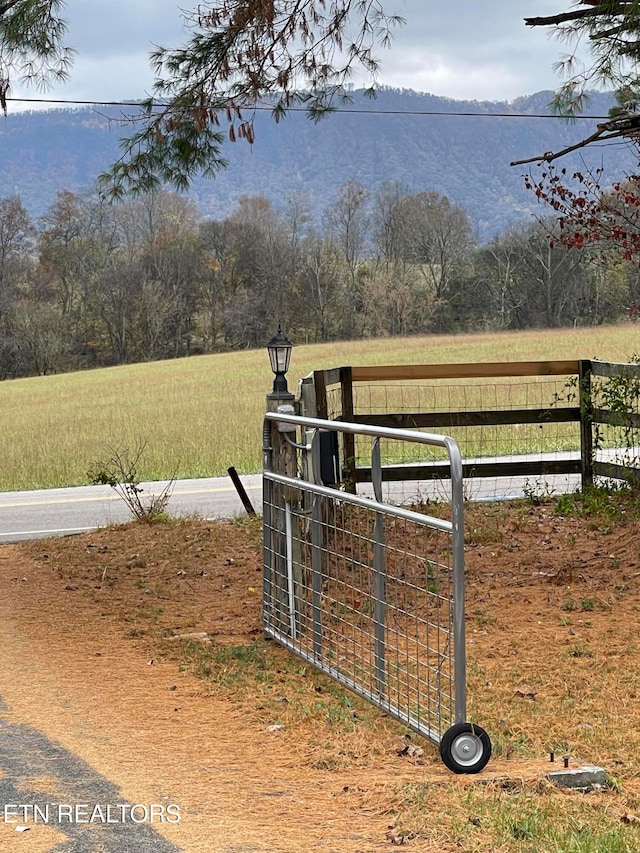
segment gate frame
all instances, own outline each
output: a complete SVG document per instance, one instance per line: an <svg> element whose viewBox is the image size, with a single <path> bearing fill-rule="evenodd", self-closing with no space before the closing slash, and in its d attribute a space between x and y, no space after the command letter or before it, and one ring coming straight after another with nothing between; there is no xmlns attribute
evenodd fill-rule
<svg viewBox="0 0 640 853"><path fill-rule="evenodd" d="M267 616L266 601L271 602L271 578L274 571L272 533L273 483L290 490L302 487L315 495L336 499L374 511L378 514L389 514L451 533L452 542L452 565L453 577L451 601L453 646L454 722L443 736L412 723L411 715L402 716L387 707L383 709L440 746L441 755L445 764L456 773L476 773L483 769L491 756L491 742L486 732L479 726L467 722L465 614L463 464L457 443L451 437L410 430L326 420L276 412L266 412L263 431L264 475L263 479L264 557L263 619L265 633L347 687L380 707L371 692L349 683L330 667L320 665L317 654L318 625L315 610L313 620L314 654L304 654L295 644L295 614L291 601L291 587L285 596L289 610L289 629L293 637L288 639L270 625ZM445 449L448 455L451 486L451 521L443 521L382 502L382 471L379 448L380 439L409 441ZM356 434L373 438L371 465L374 500L345 492L316 482L320 468L318 438L320 430L334 431L352 439ZM311 443L299 444L287 437L288 444L306 453L311 452L313 480L292 477L272 470L274 432L284 433L299 428L314 431ZM290 510L285 502L287 553L287 575L291 569L291 548Z"/></svg>

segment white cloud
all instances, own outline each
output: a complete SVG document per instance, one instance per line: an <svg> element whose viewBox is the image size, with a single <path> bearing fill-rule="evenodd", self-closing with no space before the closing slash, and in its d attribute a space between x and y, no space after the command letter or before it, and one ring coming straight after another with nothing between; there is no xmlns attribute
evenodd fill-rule
<svg viewBox="0 0 640 853"><path fill-rule="evenodd" d="M407 55L399 67L387 66L383 75L384 84L396 88L406 88L459 100L512 100L522 94L531 94L527 89L528 79L503 64L496 64L487 63L481 66L465 63L451 64L449 57L432 55L427 59L421 59L419 55ZM406 80L411 79L411 86L407 85ZM406 74L407 66L410 70L410 75Z"/></svg>
<svg viewBox="0 0 640 853"><path fill-rule="evenodd" d="M518 96L556 87L560 82L553 70L553 64L566 49L544 30L528 28L524 23L525 16L549 14L564 8L557 0L484 0L478 3L471 0L448 0L447 4L406 0L403 13L407 20L407 26L396 33L393 50L382 58L383 64L381 78L387 85L400 86L447 97L486 100L510 100Z"/></svg>
<svg viewBox="0 0 640 853"><path fill-rule="evenodd" d="M563 54L563 45L549 39L545 32L526 28L523 19L527 14L546 14L566 8L566 2L551 0L449 0L445 3L432 0L388 0L387 9L406 18L407 26L396 30L391 49L380 51L381 70L380 83L458 99L505 100L558 86L559 81L552 69L553 62ZM49 97L84 100L125 100L143 98L151 89L153 78L147 55L154 45L175 46L184 43L187 36L177 0L113 0L108 5L102 0L67 0L67 16L70 22L68 42L78 53L71 81L52 90ZM38 95L32 91L14 87L13 96ZM189 8L196 0L182 5Z"/></svg>

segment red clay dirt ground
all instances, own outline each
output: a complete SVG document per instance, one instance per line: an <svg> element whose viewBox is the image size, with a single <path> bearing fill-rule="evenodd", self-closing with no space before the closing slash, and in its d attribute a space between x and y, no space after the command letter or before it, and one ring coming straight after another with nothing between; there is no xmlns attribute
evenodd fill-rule
<svg viewBox="0 0 640 853"><path fill-rule="evenodd" d="M585 515L578 500L468 505L466 515L470 718L491 732L495 756L480 777L457 778L443 768L435 747L414 737L418 751L407 755L404 728L344 692L262 636L260 617L261 549L259 521L216 523L194 520L118 526L75 536L0 547L0 721L33 728L81 759L116 786L129 803L178 803L181 822L154 826L158 833L186 853L299 852L309 850L372 853L404 841L418 851L510 850L465 816L460 792L470 785L506 777L535 782L548 768L548 750L602 764L625 785L625 795L613 795L604 808L613 814L634 808L640 794L636 758L640 744L640 676L637 672L640 524L634 499L603 497ZM0 822L0 850L48 851L65 840L56 827L34 823L22 836L9 824ZM55 803L54 773L19 783ZM407 794L428 783L434 793L428 808ZM171 640L171 636L206 633L206 640ZM471 821L468 838L458 831L459 822Z"/></svg>

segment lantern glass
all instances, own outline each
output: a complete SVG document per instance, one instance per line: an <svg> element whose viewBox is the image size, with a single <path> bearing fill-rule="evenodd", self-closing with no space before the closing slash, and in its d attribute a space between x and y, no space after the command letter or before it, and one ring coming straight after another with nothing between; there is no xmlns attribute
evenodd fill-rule
<svg viewBox="0 0 640 853"><path fill-rule="evenodd" d="M293 345L286 337L279 328L277 334L271 339L267 345L271 368L274 374L286 374L289 368L291 352Z"/></svg>

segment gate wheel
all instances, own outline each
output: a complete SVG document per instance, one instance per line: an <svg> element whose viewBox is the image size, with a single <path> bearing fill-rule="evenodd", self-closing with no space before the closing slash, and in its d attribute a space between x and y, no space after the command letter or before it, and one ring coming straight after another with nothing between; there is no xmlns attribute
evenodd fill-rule
<svg viewBox="0 0 640 853"><path fill-rule="evenodd" d="M471 774L480 772L486 765L490 758L492 750L491 741L486 731L479 726L471 723L459 723L450 727L445 733L440 743L440 754L445 765L453 772L459 774Z"/></svg>

